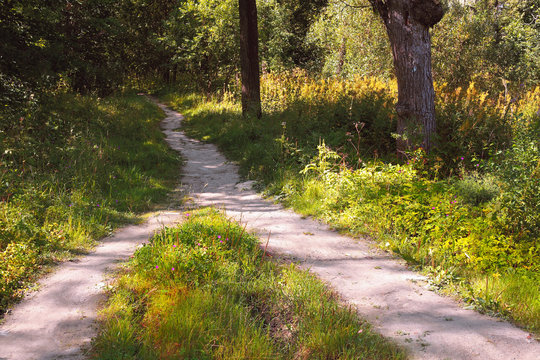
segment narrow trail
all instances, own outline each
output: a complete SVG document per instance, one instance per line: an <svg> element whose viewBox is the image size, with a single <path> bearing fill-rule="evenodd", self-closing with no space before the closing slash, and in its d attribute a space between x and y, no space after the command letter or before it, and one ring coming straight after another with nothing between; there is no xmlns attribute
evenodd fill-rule
<svg viewBox="0 0 540 360"><path fill-rule="evenodd" d="M213 145L196 141L175 130L180 127L182 115L158 103L167 116L162 125L167 141L172 148L180 152L185 159L183 189L191 194L194 205L210 205L224 208L228 215L246 223L264 239L271 233L268 250L272 253L300 263L326 281L359 311L380 333L393 339L409 349L413 359L502 359L540 360L540 343L527 339L527 333L505 322L462 309L450 299L441 297L415 283L422 278L417 274L407 270L404 263L364 242L339 235L318 222L307 219L263 199L250 189L250 182L241 183L236 167L228 162ZM13 309L0 328L0 360L85 359L84 350L96 334L96 308L104 298L103 291L106 273L119 262L126 259L160 227L173 224L179 219L178 212L170 211L156 214L144 224L129 226L118 231L112 236L103 240L94 253L73 262L66 262L39 283L40 290L32 294Z"/></svg>
<svg viewBox="0 0 540 360"><path fill-rule="evenodd" d="M4 324L0 328L0 360L32 360L85 359L85 349L96 334L96 310L99 304L104 298L105 276L116 264L129 258L138 245L148 240L155 231L178 220L181 215L177 212L161 212L156 214L143 224L125 227L102 241L94 252L72 262L66 262L61 265L51 274L39 282L39 290L31 294L20 303L6 316Z"/></svg>
<svg viewBox="0 0 540 360"><path fill-rule="evenodd" d="M236 166L230 163L220 154L215 146L194 140L175 130L180 127L182 115L158 103L167 116L163 124L169 145L181 153L186 162L183 168L183 185L190 194L195 205L209 205L225 208L227 215L248 224L249 228L258 229L258 234L265 242L270 232L269 251L299 263L310 270L328 283L341 294L343 298L358 308L360 314L373 324L380 333L395 340L409 350L413 359L463 359L540 360L540 342L528 339L527 333L506 322L460 308L453 300L438 295L415 283L423 277L406 269L404 262L376 249L367 242L342 236L319 223L301 216L263 199L252 190L249 182L241 183Z"/></svg>

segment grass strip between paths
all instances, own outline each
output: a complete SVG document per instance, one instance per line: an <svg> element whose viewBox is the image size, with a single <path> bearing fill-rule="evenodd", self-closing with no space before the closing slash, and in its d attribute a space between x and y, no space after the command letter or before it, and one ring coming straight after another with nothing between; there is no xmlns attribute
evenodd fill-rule
<svg viewBox="0 0 540 360"><path fill-rule="evenodd" d="M236 223L230 222L219 210L204 208L185 215L185 221L176 228L166 228L152 238L149 244L139 249L124 269L112 291L107 306L101 313L103 324L101 333L95 341L93 358L100 359L338 359L403 359L406 355L398 347L371 330L370 325L362 321L354 310L341 304L337 296L309 272L300 270L293 264L279 264L266 258L257 239Z"/></svg>

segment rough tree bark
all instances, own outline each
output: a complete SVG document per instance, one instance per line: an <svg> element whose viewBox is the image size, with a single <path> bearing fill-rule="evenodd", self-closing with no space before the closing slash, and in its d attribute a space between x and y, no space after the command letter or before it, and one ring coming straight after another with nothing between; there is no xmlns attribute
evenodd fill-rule
<svg viewBox="0 0 540 360"><path fill-rule="evenodd" d="M255 0L239 0L240 30L240 47L241 69L242 91L242 111L243 115L251 114L260 118L262 114L261 110L259 68L257 12Z"/></svg>
<svg viewBox="0 0 540 360"><path fill-rule="evenodd" d="M396 77L398 84L398 102L396 108L398 119L397 132L400 136L397 143L398 153L421 145L428 152L433 145L433 137L436 131L435 110L435 96L432 79L431 56L431 39L429 29L441 20L445 12L439 0L369 0L375 10L381 17L385 25L392 49Z"/></svg>

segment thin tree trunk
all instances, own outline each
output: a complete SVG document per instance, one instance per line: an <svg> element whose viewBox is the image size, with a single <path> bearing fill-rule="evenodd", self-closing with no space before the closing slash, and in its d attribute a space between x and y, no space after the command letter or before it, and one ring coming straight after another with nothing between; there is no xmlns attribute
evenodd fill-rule
<svg viewBox="0 0 540 360"><path fill-rule="evenodd" d="M346 49L347 51L346 44L346 37L343 37L339 52L338 64L336 72L337 75L341 75L341 73L342 73L346 55Z"/></svg>
<svg viewBox="0 0 540 360"><path fill-rule="evenodd" d="M260 118L262 114L261 110L260 91L260 82L258 48L258 34L256 0L239 0L240 30L240 49L241 67L242 89L242 111L243 115L252 114Z"/></svg>
<svg viewBox="0 0 540 360"><path fill-rule="evenodd" d="M178 69L177 71L178 65L176 64L173 65L172 76L172 84L175 85L177 81L177 75Z"/></svg>
<svg viewBox="0 0 540 360"><path fill-rule="evenodd" d="M431 62L431 39L429 29L443 18L444 12L439 0L388 0L384 2L380 0L370 0L374 7L382 18L386 27L392 49L396 77L398 84L398 102L396 108L398 116L397 132L400 136L397 143L398 153L421 145L428 152L433 145L433 138L436 132L435 111L435 95L433 86Z"/></svg>

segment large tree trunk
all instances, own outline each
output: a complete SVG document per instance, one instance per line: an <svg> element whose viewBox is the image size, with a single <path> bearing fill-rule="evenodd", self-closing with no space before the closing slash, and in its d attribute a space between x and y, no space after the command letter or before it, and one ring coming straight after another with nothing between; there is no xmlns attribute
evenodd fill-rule
<svg viewBox="0 0 540 360"><path fill-rule="evenodd" d="M259 72L258 43L258 34L256 0L239 0L240 30L240 50L241 66L242 88L242 111L243 115L251 114L257 116L257 119L261 117L260 85Z"/></svg>
<svg viewBox="0 0 540 360"><path fill-rule="evenodd" d="M400 136L397 145L399 153L420 146L429 151L433 145L432 141L436 130L435 113L435 96L432 79L431 56L431 41L429 29L443 18L444 12L443 8L439 0L369 0L382 18L386 27L392 49L396 77L398 84L398 102L396 108L398 119L397 132Z"/></svg>

